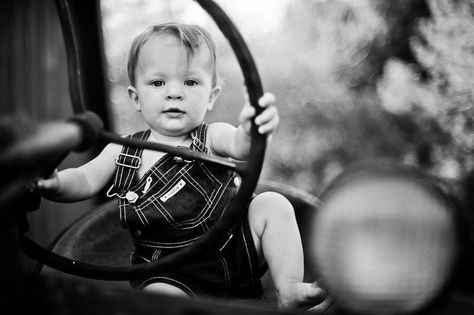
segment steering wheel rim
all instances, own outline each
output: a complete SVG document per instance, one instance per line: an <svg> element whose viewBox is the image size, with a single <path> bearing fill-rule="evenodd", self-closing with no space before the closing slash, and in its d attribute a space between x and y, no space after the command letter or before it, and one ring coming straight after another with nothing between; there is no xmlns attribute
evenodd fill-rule
<svg viewBox="0 0 474 315"><path fill-rule="evenodd" d="M256 126L252 122L251 135L251 145L249 157L243 167L229 165L238 171L242 178L241 184L228 209L217 223L199 239L188 247L183 248L175 253L156 261L144 264L124 266L108 266L89 264L81 262L56 254L45 249L22 235L22 248L25 253L48 266L67 273L88 278L102 280L128 280L157 273L171 266L176 267L185 264L188 259L197 257L200 252L211 249L218 250L217 244L233 226L235 222L242 217L242 205L246 205L250 199L257 184L263 163L266 146L266 136L258 133ZM221 8L211 0L195 0L211 17L228 40L237 58L245 80L250 103L258 113L262 111L258 104L258 99L264 94L259 74L252 56L243 38L233 23ZM85 80L80 77L81 70L79 39L81 34L77 28L75 16L81 9L77 9L79 1L57 0L58 10L60 14L67 49L69 73L76 86L71 86L71 96L75 112L85 112L86 108L87 95L81 82ZM100 137L119 143L123 138L111 135L111 133L101 132ZM129 145L136 146L151 146L147 141L138 141ZM166 146L161 146L160 151L168 152ZM204 160L205 155L201 155ZM200 159L199 155L195 158Z"/></svg>

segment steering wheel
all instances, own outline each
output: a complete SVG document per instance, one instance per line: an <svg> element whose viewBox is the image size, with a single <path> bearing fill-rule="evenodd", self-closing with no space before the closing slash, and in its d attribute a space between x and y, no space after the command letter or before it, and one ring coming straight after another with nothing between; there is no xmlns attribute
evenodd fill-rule
<svg viewBox="0 0 474 315"><path fill-rule="evenodd" d="M228 209L211 229L193 244L157 261L144 264L125 266L108 266L89 264L77 261L58 255L43 248L22 235L22 249L29 256L55 269L71 274L83 277L102 280L129 280L134 278L147 276L165 270L170 266L181 266L192 257L197 257L201 251L217 248L218 242L242 215L242 207L248 203L256 186L262 167L266 146L266 136L258 133L254 123L251 129L251 147L248 160L243 164L237 164L225 159L215 157L162 144L121 137L114 133L101 130L100 124L90 123L99 118L87 111L88 107L100 104L107 104L107 99L103 66L102 39L98 1L66 0L56 0L67 51L71 96L74 112L80 115L74 120L86 128L85 138L95 139L99 138L106 141L134 147L138 147L165 152L188 159L200 160L221 165L234 170L243 178L238 191ZM263 93L261 81L251 54L240 33L222 9L211 0L195 0L212 18L228 40L237 58L244 77L251 104L259 114L262 109L256 104ZM106 110L101 116L107 119ZM90 16L92 11L96 16ZM98 59L100 64L94 64Z"/></svg>

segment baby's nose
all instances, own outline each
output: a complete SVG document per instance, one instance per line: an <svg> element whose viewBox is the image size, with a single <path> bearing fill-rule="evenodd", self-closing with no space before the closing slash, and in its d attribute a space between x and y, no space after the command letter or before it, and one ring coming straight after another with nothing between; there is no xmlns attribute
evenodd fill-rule
<svg viewBox="0 0 474 315"><path fill-rule="evenodd" d="M169 100L181 100L183 97L182 89L179 86L175 85L170 85L168 90L167 92L166 99Z"/></svg>
<svg viewBox="0 0 474 315"><path fill-rule="evenodd" d="M171 94L171 93L167 95L166 98L168 100L181 100L183 98L181 94Z"/></svg>

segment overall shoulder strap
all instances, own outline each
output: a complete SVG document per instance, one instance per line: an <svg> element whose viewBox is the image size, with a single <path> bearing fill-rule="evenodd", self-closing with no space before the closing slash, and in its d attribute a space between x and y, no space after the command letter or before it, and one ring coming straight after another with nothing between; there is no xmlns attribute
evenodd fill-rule
<svg viewBox="0 0 474 315"><path fill-rule="evenodd" d="M117 166L115 174L113 186L118 193L121 194L129 189L132 183L137 170L141 165L141 157L143 150L142 148L136 148L125 146L123 146L121 151L116 158L115 162ZM136 139L146 140L150 134L150 130L148 130L139 132L132 135L126 137L138 138Z"/></svg>
<svg viewBox="0 0 474 315"><path fill-rule="evenodd" d="M117 166L115 173L114 182L107 192L108 197L118 196L119 218L120 224L123 228L127 228L125 208L126 200L129 197L127 193L132 184L136 173L141 164L141 157L143 150L142 148L134 148L126 146L123 146L121 151L116 158L115 162ZM136 133L127 137L137 138L145 141L150 136L150 130L148 130Z"/></svg>
<svg viewBox="0 0 474 315"><path fill-rule="evenodd" d="M204 123L200 125L195 129L191 132L192 144L192 149L201 152L208 154L210 154L210 150L206 145L207 136L208 124Z"/></svg>

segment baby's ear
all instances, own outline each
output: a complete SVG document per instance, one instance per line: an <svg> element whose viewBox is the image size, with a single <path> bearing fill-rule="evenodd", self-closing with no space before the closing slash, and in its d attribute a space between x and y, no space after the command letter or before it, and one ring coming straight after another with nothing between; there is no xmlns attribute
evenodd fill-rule
<svg viewBox="0 0 474 315"><path fill-rule="evenodd" d="M132 86L128 86L127 89L128 95L134 106L136 110L140 112L141 110L141 108L138 95L136 88Z"/></svg>
<svg viewBox="0 0 474 315"><path fill-rule="evenodd" d="M209 98L208 111L212 110L214 106L215 103L220 95L222 90L221 86L217 85L216 86L212 88Z"/></svg>

